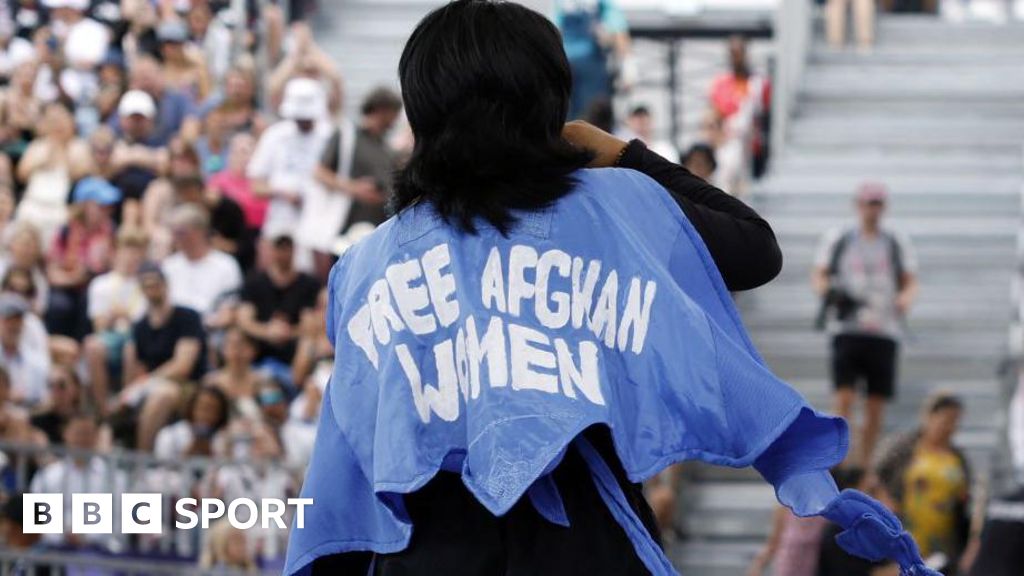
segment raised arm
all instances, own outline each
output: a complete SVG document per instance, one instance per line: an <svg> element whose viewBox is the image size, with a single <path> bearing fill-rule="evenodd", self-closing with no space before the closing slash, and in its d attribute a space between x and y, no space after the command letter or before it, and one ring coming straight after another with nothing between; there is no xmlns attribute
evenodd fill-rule
<svg viewBox="0 0 1024 576"><path fill-rule="evenodd" d="M635 140L627 143L588 124L579 121L567 124L563 133L568 142L595 152L594 167L615 166L637 170L652 178L668 190L701 236L729 290L736 291L751 289L769 282L780 272L782 264L782 255L770 225L746 204L709 184L686 169L648 150L642 142Z"/></svg>
<svg viewBox="0 0 1024 576"><path fill-rule="evenodd" d="M728 288L732 291L748 290L765 284L777 276L782 266L782 255L771 226L745 203L715 187L693 174L689 170L662 157L650 150L640 140L632 140L619 157L618 166L639 171L652 178L668 190L701 236L717 266Z"/></svg>

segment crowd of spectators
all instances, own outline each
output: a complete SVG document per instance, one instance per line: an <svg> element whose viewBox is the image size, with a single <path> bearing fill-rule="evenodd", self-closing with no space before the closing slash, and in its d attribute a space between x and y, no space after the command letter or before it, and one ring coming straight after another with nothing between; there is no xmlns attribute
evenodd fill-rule
<svg viewBox="0 0 1024 576"><path fill-rule="evenodd" d="M296 495L311 450L321 397L334 356L324 331L325 281L337 253L384 219L384 201L400 154L386 138L402 112L399 96L379 88L357 107L359 118L345 119L341 73L315 41L307 21L316 4L300 0L280 4L215 0L0 0L0 441L41 449L26 465L23 452L3 457L3 499L14 504L19 489L37 492L75 492L158 491L168 496L283 497ZM193 560L209 568L266 566L282 560L286 535L275 528L240 532L221 525L197 542L181 534L169 542L128 536L8 535L8 544L111 554L152 552ZM142 473L120 469L110 451L152 458ZM180 463L209 457L210 465L193 470ZM17 466L28 467L29 478L18 480Z"/></svg>

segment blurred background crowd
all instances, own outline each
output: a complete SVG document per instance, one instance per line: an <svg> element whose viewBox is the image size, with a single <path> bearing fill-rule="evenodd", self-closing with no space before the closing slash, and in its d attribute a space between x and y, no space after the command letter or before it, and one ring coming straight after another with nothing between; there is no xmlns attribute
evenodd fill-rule
<svg viewBox="0 0 1024 576"><path fill-rule="evenodd" d="M22 534L20 492L50 492L77 492L159 492L170 502L181 497L285 497L297 495L312 446L321 398L334 358L324 327L326 277L337 256L384 220L392 174L413 145L390 69L376 71L386 81L348 93L346 63L362 57L323 45L338 33L326 25L384 4L320 0L0 0L0 489L2 500L0 565L29 573L182 573L280 570L288 531L272 527L239 532L222 522L205 531L173 531L170 513L163 536ZM830 345L810 370L833 376L821 406L853 419L860 396L867 398L851 458L836 474L839 484L872 491L902 515L928 556L950 574L996 576L1022 570L999 572L993 566L969 572L975 559L1024 550L1022 504L972 489L972 479L987 475L956 442L959 422L974 400L969 392L935 390L901 396L913 403L910 418L885 416L899 383L896 371L918 289L918 258L905 230L882 223L891 198L898 208L903 184L887 185L884 174L858 172L854 180L837 177L844 202L840 226L822 237L808 219L795 225L813 231L817 254L795 271L815 310L820 297ZM707 43L714 63L681 83L698 96L697 120L676 129L680 110L649 99L650 49L631 34L631 5L658 3L603 0L560 0L528 3L550 14L562 31L575 80L572 118L583 118L626 139L636 138L721 188L758 204L771 163L779 104L774 97L780 67L743 27L718 27ZM701 534L686 517L726 516L685 495L714 500L720 478L679 466L650 481L647 492L674 558L703 557L717 549L691 545L708 538L726 541L720 551L743 568L681 565L688 574L882 575L893 569L847 558L835 545L831 526L765 508L743 520L760 527ZM875 51L877 12L943 13L946 19L964 19L971 7L960 2L829 0L818 8L830 59ZM1018 396L1006 440L1024 460L1024 397ZM793 349L806 345L769 326L767 337ZM386 2L421 16L434 2ZM798 332L811 334L812 310L800 309ZM727 477L723 494L730 497L745 478ZM739 298L744 312L764 304ZM931 252L922 248L923 283ZM784 9L786 2L767 3L770 14ZM844 48L846 27L852 27L853 46ZM32 562L26 551L51 556Z"/></svg>

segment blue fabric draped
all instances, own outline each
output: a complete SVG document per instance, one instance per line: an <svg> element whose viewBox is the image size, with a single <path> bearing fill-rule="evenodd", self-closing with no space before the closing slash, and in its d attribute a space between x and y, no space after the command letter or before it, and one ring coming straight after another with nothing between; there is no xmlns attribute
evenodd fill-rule
<svg viewBox="0 0 1024 576"><path fill-rule="evenodd" d="M844 421L815 412L802 397L768 370L746 333L727 290L700 237L665 190L641 173L620 169L580 170L575 190L546 210L519 214L516 226L507 236L481 222L475 236L446 225L429 204L419 204L397 215L344 255L331 273L327 332L336 349L335 367L322 405L317 441L301 495L315 500L306 510L303 527L293 527L285 574L303 574L318 556L356 551L393 552L407 547L413 526L403 507L403 495L418 490L440 470L460 473L465 486L493 515L504 515L524 494L547 521L570 526L551 474L573 441L587 462L601 496L653 574L674 574L672 567L633 514L607 466L579 434L589 426L609 427L617 456L631 482L643 481L676 461L693 460L734 467L754 466L776 489L777 498L801 517L825 512L848 529L840 542L861 556L885 555L899 560L907 574L927 574L899 523L878 504L856 492L840 496L828 472L847 453L848 435Z"/></svg>

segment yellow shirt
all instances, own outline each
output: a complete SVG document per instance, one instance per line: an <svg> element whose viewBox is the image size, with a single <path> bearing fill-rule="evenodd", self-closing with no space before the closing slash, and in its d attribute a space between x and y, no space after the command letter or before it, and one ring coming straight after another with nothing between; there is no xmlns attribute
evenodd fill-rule
<svg viewBox="0 0 1024 576"><path fill-rule="evenodd" d="M939 551L950 554L956 541L956 506L966 494L967 480L957 457L950 451L937 452L918 448L915 453L904 477L904 491L902 510L907 529L914 537L924 558Z"/></svg>

